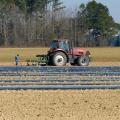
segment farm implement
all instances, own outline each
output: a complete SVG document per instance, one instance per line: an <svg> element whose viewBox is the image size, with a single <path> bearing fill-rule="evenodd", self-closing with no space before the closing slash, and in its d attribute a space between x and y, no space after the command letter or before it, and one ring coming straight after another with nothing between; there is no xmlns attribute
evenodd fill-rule
<svg viewBox="0 0 120 120"><path fill-rule="evenodd" d="M36 59L28 59L26 60L27 66L34 65L47 65L48 63L48 56L46 55L36 55Z"/></svg>

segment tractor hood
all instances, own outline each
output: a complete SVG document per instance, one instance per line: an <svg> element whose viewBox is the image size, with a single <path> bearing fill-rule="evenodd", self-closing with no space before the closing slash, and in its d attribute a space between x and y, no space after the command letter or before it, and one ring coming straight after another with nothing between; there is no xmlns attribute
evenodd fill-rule
<svg viewBox="0 0 120 120"><path fill-rule="evenodd" d="M90 52L82 48L73 48L71 51L73 55L78 55L79 56L84 55L88 55L89 57L90 53Z"/></svg>

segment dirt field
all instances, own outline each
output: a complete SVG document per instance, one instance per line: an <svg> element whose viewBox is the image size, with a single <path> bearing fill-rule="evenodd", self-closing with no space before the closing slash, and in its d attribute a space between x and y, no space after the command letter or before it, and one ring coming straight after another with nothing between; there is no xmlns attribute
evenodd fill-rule
<svg viewBox="0 0 120 120"><path fill-rule="evenodd" d="M120 120L120 90L89 90L81 91L83 90L79 91L0 91L0 120ZM47 49L35 48L19 48L21 49L13 48L1 48L0 51L0 62L0 66L13 66L15 65L14 61L14 57L17 53L21 55L22 61L20 65L25 65L24 60L27 58L32 58L37 54L41 54L46 53ZM120 66L120 56L119 54L120 48L88 48L91 52L93 58L93 62L89 65L92 66Z"/></svg>
<svg viewBox="0 0 120 120"><path fill-rule="evenodd" d="M85 90L87 91L0 91L0 120L120 120L120 90L99 90L89 91Z"/></svg>

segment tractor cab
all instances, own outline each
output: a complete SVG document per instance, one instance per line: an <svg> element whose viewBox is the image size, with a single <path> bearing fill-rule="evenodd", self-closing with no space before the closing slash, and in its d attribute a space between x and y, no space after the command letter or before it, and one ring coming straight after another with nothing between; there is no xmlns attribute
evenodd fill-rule
<svg viewBox="0 0 120 120"><path fill-rule="evenodd" d="M68 40L53 40L51 44L50 50L51 49L52 50L61 49L67 52L69 52L71 47L70 48L70 44Z"/></svg>

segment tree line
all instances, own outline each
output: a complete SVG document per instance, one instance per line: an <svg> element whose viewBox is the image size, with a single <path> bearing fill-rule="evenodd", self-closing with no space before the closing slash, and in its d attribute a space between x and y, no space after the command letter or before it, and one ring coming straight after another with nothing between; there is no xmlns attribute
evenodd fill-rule
<svg viewBox="0 0 120 120"><path fill-rule="evenodd" d="M0 0L0 46L5 47L17 47L38 46L45 46L43 47L49 46L50 43L52 39L62 38L66 39L70 39L75 46L108 46L107 41L107 39L114 37L120 30L120 24L116 23L112 17L111 15L110 17L109 9L104 5L100 3L98 3L94 0L85 4L82 3L79 8L80 9L71 10L65 9L65 7L61 0Z"/></svg>

